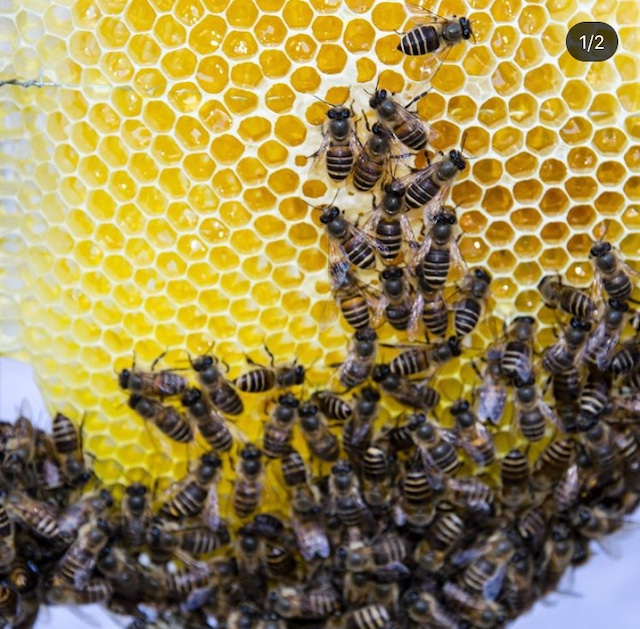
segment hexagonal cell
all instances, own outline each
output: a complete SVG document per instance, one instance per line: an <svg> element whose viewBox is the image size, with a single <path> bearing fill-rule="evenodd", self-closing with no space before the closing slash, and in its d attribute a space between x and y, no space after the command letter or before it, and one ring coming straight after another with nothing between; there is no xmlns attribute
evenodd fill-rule
<svg viewBox="0 0 640 629"><path fill-rule="evenodd" d="M598 190L598 182L592 177L570 177L565 183L565 189L571 198L578 201L585 201L594 197Z"/></svg>
<svg viewBox="0 0 640 629"><path fill-rule="evenodd" d="M567 219L568 224L573 228L582 229L588 229L595 221L596 217L596 213L591 205L578 205L571 208L568 214Z"/></svg>

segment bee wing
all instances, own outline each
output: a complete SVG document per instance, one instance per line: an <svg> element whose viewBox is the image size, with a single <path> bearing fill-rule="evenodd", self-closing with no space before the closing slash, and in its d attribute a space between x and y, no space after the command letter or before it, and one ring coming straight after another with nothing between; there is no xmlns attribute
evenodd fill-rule
<svg viewBox="0 0 640 629"><path fill-rule="evenodd" d="M427 235L422 242L411 258L408 263L408 267L411 274L415 276L416 275L416 271L421 264L423 260L428 253L432 245L432 240L431 236Z"/></svg>
<svg viewBox="0 0 640 629"><path fill-rule="evenodd" d="M494 382L492 378L491 382L484 383L479 389L476 412L481 421L488 421L494 426L499 423L503 415L507 399L507 390L505 386Z"/></svg>
<svg viewBox="0 0 640 629"><path fill-rule="evenodd" d="M548 420L557 428L564 433L565 431L565 427L560 419L550 406L543 401L544 400L539 399L538 403L541 411L544 417Z"/></svg>
<svg viewBox="0 0 640 629"><path fill-rule="evenodd" d="M411 308L408 329L408 337L410 341L414 341L418 336L419 330L421 323L421 316L424 306L424 297L419 291L415 296Z"/></svg>
<svg viewBox="0 0 640 629"><path fill-rule="evenodd" d="M505 576L507 571L508 563L503 563L495 572L495 574L486 581L483 587L483 593L485 598L490 601L495 601L501 592L503 585Z"/></svg>
<svg viewBox="0 0 640 629"><path fill-rule="evenodd" d="M350 264L347 253L342 244L330 236L328 236L328 255L330 268L337 269L339 274L344 267L345 270L345 274Z"/></svg>
<svg viewBox="0 0 640 629"><path fill-rule="evenodd" d="M220 525L219 499L218 498L217 484L214 482L209 487L202 513L202 518L205 525L212 531L217 531Z"/></svg>
<svg viewBox="0 0 640 629"><path fill-rule="evenodd" d="M389 299L383 294L381 294L378 299L373 310L373 314L371 323L371 327L375 329L384 323L385 319L385 310L389 303Z"/></svg>
<svg viewBox="0 0 640 629"><path fill-rule="evenodd" d="M470 271L468 266L460 250L457 240L452 241L450 246L451 258L451 264L452 268L456 269L465 277L469 275Z"/></svg>
<svg viewBox="0 0 640 629"><path fill-rule="evenodd" d="M378 242L378 240L365 231L350 223L348 227L354 239L354 246L358 246L361 242L365 242L372 249L380 253L387 253L387 247Z"/></svg>
<svg viewBox="0 0 640 629"><path fill-rule="evenodd" d="M310 170L310 175L315 176L319 174L326 161L326 154L330 144L331 138L329 133L323 130L323 136L321 144L317 151L309 157L314 157Z"/></svg>
<svg viewBox="0 0 640 629"><path fill-rule="evenodd" d="M419 1L406 0L404 2L406 10L414 16L416 21L425 22L437 22L443 19L442 17L423 6L423 4Z"/></svg>

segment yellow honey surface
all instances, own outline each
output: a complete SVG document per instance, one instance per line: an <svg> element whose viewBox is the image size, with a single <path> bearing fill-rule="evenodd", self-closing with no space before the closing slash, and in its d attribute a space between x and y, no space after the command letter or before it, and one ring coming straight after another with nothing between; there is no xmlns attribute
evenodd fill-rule
<svg viewBox="0 0 640 629"><path fill-rule="evenodd" d="M316 99L352 103L359 119L377 82L404 102L429 86L423 79L433 76L432 89L418 104L418 111L431 124L433 150L457 149L466 131L465 153L472 158L451 192L464 233L459 245L469 265L486 265L493 275L493 312L501 318L537 313L543 308L535 286L544 274L559 272L576 285L588 285L594 276L588 254L592 241L605 235L632 261L640 258L640 7L636 1L498 0L446 1L428 6L442 16L465 15L471 19L476 41L455 46L437 74L419 58L406 58L396 48L400 32L412 27L402 2L363 0L7 0L0 3L0 78L39 82L39 87L0 86L0 350L29 358L50 407L84 422L85 446L95 456L97 473L107 482L180 474L198 452L172 445L128 410L115 373L136 360L144 368L168 348L163 366L188 367L188 357L213 349L236 377L246 367L245 354L266 364L265 343L278 361L297 360L316 367L322 384L322 366L344 359L350 332L340 318L329 317L326 244L314 205L330 202L338 188L310 169L327 106ZM621 45L613 58L605 63L579 63L565 51L565 33L575 22L602 20L616 28ZM372 197L341 189L336 201L354 219L370 211ZM246 399L249 411L240 428L250 436L258 434L263 407Z"/></svg>

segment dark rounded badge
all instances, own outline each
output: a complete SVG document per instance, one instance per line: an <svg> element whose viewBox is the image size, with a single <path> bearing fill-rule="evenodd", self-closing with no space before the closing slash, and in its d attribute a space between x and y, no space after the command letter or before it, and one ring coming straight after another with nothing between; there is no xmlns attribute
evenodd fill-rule
<svg viewBox="0 0 640 629"><path fill-rule="evenodd" d="M616 51L618 46L618 37L616 31L608 24L601 22L580 22L572 27L569 31L566 38L566 46L569 53L577 60L587 62L600 62L605 61L612 57Z"/></svg>

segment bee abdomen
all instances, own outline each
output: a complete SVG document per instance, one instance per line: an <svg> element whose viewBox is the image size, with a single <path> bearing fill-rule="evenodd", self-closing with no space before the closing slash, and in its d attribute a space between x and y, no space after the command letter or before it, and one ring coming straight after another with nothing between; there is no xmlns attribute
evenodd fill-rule
<svg viewBox="0 0 640 629"><path fill-rule="evenodd" d="M241 375L234 381L234 385L241 391L249 393L254 393L265 392L271 389L275 386L275 373L272 369L266 368L258 368Z"/></svg>
<svg viewBox="0 0 640 629"><path fill-rule="evenodd" d="M419 208L426 205L437 195L440 190L441 186L430 179L418 180L412 183L407 187L405 195L405 202L407 206L412 209Z"/></svg>
<svg viewBox="0 0 640 629"><path fill-rule="evenodd" d="M354 160L354 154L350 147L346 146L332 146L327 150L326 159L327 173L332 180L337 182L345 180L353 168Z"/></svg>
<svg viewBox="0 0 640 629"><path fill-rule="evenodd" d="M459 336L463 336L473 331L479 320L481 311L481 304L475 300L467 298L460 302L458 308L455 312L454 321L454 327L456 332Z"/></svg>
<svg viewBox="0 0 640 629"><path fill-rule="evenodd" d="M436 290L440 289L445 285L449 271L451 259L449 249L438 250L429 251L422 262L422 270L424 282L430 290Z"/></svg>
<svg viewBox="0 0 640 629"><path fill-rule="evenodd" d="M402 37L400 43L396 48L404 54L410 56L420 56L437 50L440 46L440 42L437 31L433 25L421 25L412 29Z"/></svg>

